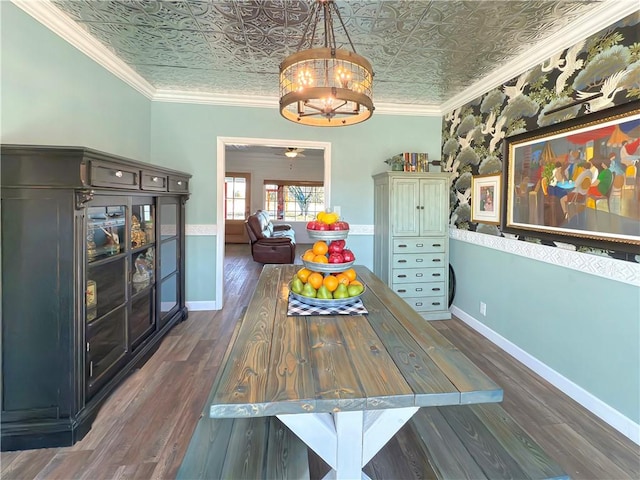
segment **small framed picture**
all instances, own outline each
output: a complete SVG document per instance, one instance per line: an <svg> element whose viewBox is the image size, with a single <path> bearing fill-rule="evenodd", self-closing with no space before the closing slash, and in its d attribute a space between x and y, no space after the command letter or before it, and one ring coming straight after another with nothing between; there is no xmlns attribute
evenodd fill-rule
<svg viewBox="0 0 640 480"><path fill-rule="evenodd" d="M471 221L477 223L492 224L497 225L500 223L501 187L501 174L492 174L490 175L477 175L472 177L471 216Z"/></svg>

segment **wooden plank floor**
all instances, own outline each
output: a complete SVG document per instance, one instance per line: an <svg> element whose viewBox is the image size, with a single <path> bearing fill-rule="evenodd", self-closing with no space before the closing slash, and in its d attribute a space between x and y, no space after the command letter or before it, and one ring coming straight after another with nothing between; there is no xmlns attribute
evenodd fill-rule
<svg viewBox="0 0 640 480"><path fill-rule="evenodd" d="M105 403L87 436L72 447L11 452L2 452L0 479L90 479L171 479L175 476L207 397L234 326L248 302L262 266L252 261L248 245L227 245L225 264L225 305L223 310L215 312L191 312L187 321L176 326L163 341L159 349L142 368L132 373ZM640 452L638 446L590 413L458 320L454 319L431 323L504 389L503 407L573 479L619 480L640 478ZM416 479L433 478L418 443L406 425L374 458L364 470L374 479ZM328 469L323 462L311 453L310 460L312 478L321 478ZM302 251L308 246L299 245L297 250Z"/></svg>

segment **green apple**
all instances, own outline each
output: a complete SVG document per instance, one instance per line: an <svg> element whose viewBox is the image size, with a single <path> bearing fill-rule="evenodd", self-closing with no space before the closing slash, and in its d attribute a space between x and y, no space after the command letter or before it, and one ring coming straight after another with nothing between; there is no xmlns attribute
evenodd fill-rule
<svg viewBox="0 0 640 480"><path fill-rule="evenodd" d="M361 285L349 285L347 288L349 296L352 297L360 295L363 291L365 286Z"/></svg>

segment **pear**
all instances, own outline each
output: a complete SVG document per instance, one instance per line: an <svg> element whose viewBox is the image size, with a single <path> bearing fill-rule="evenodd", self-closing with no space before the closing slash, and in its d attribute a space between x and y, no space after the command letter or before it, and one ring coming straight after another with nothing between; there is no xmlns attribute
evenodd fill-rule
<svg viewBox="0 0 640 480"><path fill-rule="evenodd" d="M341 282L333 293L333 298L336 299L344 299L349 297L348 291L346 285L342 283Z"/></svg>
<svg viewBox="0 0 640 480"><path fill-rule="evenodd" d="M304 284L304 285L300 294L307 297L314 298L315 298L317 294L316 289L311 286L312 285L308 283Z"/></svg>
<svg viewBox="0 0 640 480"><path fill-rule="evenodd" d="M320 299L332 299L333 297L332 293L331 293L325 285L323 285L318 288L316 297Z"/></svg>
<svg viewBox="0 0 640 480"><path fill-rule="evenodd" d="M301 294L302 291L304 286L303 282L297 276L292 280L290 288L293 292L297 294Z"/></svg>
<svg viewBox="0 0 640 480"><path fill-rule="evenodd" d="M349 296L354 297L360 295L363 291L365 286L361 285L349 285L347 288Z"/></svg>

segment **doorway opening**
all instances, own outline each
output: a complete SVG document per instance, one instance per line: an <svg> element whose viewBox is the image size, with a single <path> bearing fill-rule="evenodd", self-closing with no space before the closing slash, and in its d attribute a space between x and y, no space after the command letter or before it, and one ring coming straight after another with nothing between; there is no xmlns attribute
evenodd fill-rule
<svg viewBox="0 0 640 480"><path fill-rule="evenodd" d="M326 208L331 205L331 146L330 142L272 139L233 137L217 137L217 191L216 232L216 263L219 267L216 273L216 305L221 310L224 305L224 270L226 223L225 205L227 200L226 188L226 179L231 172L227 173L227 158L232 156L239 152L251 157L252 162L264 161L266 165L277 160L288 162L290 170L299 166L293 162L300 161L302 156L306 160L315 156L322 162L323 172L324 196ZM260 205L263 198L264 183L252 178L251 182L254 195L249 194L250 201L254 206ZM278 175L275 169L269 168L271 177L264 177L274 181L273 175ZM248 201L244 206L250 214L254 209ZM234 175L248 172L242 172L238 167L234 166ZM294 157L290 155L292 148L299 154ZM241 225L244 229L244 219Z"/></svg>

